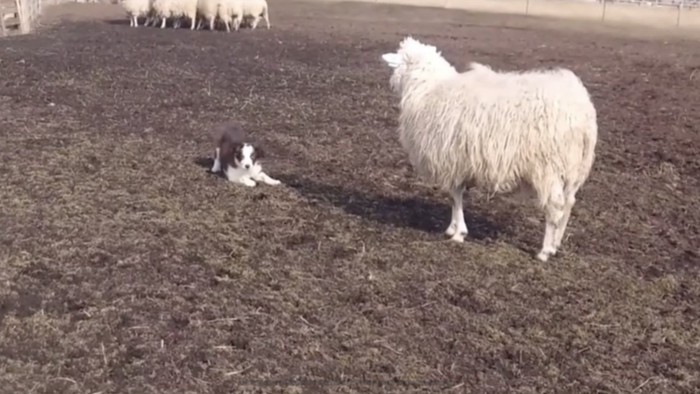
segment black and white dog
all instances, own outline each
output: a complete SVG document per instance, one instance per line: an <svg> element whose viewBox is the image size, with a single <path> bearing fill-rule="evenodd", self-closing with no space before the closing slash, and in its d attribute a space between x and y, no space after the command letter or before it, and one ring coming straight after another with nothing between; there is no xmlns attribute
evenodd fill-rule
<svg viewBox="0 0 700 394"><path fill-rule="evenodd" d="M217 173L223 170L228 180L232 182L242 184L249 187L255 187L257 182L262 182L273 186L281 184L281 181L272 178L263 171L260 161L264 156L264 151L260 148L247 141L246 137L240 126L232 121L219 126L216 133L217 142L214 163L211 169L211 173Z"/></svg>

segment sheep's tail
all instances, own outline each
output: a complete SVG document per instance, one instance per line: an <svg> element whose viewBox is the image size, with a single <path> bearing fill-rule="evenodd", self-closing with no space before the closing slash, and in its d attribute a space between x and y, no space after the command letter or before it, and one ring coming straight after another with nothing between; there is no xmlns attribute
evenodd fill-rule
<svg viewBox="0 0 700 394"><path fill-rule="evenodd" d="M574 192L578 190L588 177L592 168L595 157L595 149L597 142L597 128L596 119L594 118L585 131L583 138L582 161L578 176L573 185L572 190Z"/></svg>

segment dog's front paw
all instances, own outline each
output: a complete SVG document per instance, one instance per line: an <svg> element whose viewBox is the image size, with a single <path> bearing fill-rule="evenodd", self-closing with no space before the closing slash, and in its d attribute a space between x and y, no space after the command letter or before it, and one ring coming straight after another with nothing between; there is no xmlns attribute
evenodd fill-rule
<svg viewBox="0 0 700 394"><path fill-rule="evenodd" d="M280 185L282 182L280 180L274 179L269 179L267 183L268 185L275 186Z"/></svg>
<svg viewBox="0 0 700 394"><path fill-rule="evenodd" d="M240 181L242 182L241 183L246 186L250 187L254 187L256 186L256 182L251 179L244 179Z"/></svg>

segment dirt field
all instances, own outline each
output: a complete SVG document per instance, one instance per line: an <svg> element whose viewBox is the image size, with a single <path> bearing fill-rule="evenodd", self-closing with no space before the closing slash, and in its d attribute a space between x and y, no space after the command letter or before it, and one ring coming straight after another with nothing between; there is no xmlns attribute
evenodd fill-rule
<svg viewBox="0 0 700 394"><path fill-rule="evenodd" d="M0 202L0 393L38 393L691 393L700 391L700 133L700 62L696 43L664 40L642 41L563 29L554 33L517 18L381 5L317 4L271 0L272 28L232 33L130 27L116 6L68 6L76 21L56 25L36 35L0 39ZM506 69L565 65L581 75L599 108L600 140L593 174L580 193L561 253L545 265L535 260L545 227L538 211L512 199L470 193L465 214L471 237L461 246L448 241L443 233L450 219L449 197L416 180L396 137L396 101L388 87L389 71L379 59L408 33L438 46L459 69L473 59ZM213 150L207 128L231 117L244 123L268 155L267 171L286 185L241 188L207 172Z"/></svg>

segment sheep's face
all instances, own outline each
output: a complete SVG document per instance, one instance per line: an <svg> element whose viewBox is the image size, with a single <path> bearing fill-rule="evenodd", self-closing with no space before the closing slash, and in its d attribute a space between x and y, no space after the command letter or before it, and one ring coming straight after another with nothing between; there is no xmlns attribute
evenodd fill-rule
<svg viewBox="0 0 700 394"><path fill-rule="evenodd" d="M382 56L382 58L390 67L394 69L389 82L391 87L394 92L400 95L402 91L403 84L402 82L406 73L407 68L407 64L404 59L401 53L387 53Z"/></svg>
<svg viewBox="0 0 700 394"><path fill-rule="evenodd" d="M394 70L389 82L392 89L395 93L401 95L405 87L413 80L423 80L422 75L426 74L430 75L434 73L436 65L446 64L451 68L437 51L436 47L424 44L410 37L406 37L400 44L398 51L394 53L387 53L381 56L385 63Z"/></svg>

